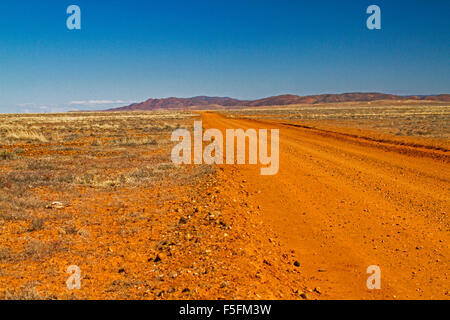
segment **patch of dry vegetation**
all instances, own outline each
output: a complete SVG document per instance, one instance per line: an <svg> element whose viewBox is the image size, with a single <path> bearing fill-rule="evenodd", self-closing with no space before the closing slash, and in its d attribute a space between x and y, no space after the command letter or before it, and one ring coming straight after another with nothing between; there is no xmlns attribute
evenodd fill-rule
<svg viewBox="0 0 450 320"><path fill-rule="evenodd" d="M404 102L380 101L382 102L371 102L309 105L292 105L287 107L269 108L251 108L240 110L231 110L226 112L229 116L259 119L271 119L295 121L306 123L328 123L334 125L347 125L358 128L368 128L399 136L414 136L430 138L450 139L450 105L440 102L423 104L423 102L418 101Z"/></svg>
<svg viewBox="0 0 450 320"><path fill-rule="evenodd" d="M42 299L50 296L40 294L38 288L42 283L32 282L42 276L66 275L54 265L43 267L42 263L46 264L57 256L71 264L68 260L76 260L73 256L85 256L87 252L103 259L103 249L97 249L97 243L91 238L108 231L107 223L115 224L114 219L103 222L101 230L95 230L105 206L114 212L122 209L125 203L114 200L95 205L96 197L102 199L106 195L113 197L125 194L132 194L138 190L150 190L163 183L177 185L184 184L201 173L201 167L189 172L184 168L171 164L170 153L173 143L169 140L174 129L181 127L189 128L196 114L184 112L137 112L131 113L82 113L35 115L0 115L0 274L3 278L0 290L0 299ZM88 200L94 203L87 207L83 203ZM59 290L66 291L63 280ZM23 267L17 269L18 262ZM145 203L151 199L142 199ZM92 214L98 210L100 214Z"/></svg>
<svg viewBox="0 0 450 320"><path fill-rule="evenodd" d="M17 130L10 130L6 132L4 139L8 141L24 141L31 142L35 141L44 143L48 141L46 137L40 133L32 130L19 129Z"/></svg>

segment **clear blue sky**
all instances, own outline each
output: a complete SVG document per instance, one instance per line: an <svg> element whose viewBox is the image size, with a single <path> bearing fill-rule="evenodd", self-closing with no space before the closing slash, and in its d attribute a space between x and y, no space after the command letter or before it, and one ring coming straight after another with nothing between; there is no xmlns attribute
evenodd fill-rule
<svg viewBox="0 0 450 320"><path fill-rule="evenodd" d="M177 0L119 0L98 1L0 0L0 112L47 111L108 107L146 99L150 97L186 97L199 95L228 96L239 98L256 98L288 93L301 95L361 91L375 91L404 94L450 93L450 0L418 1L358 1L342 0L318 1ZM80 5L82 13L82 31L69 31L66 27L66 8L72 4ZM381 7L382 30L371 30L366 29L366 8L373 3Z"/></svg>

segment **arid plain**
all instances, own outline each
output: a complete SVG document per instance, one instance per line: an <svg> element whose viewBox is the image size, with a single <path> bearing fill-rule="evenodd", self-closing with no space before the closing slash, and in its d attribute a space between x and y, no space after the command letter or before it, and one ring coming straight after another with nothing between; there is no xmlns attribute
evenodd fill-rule
<svg viewBox="0 0 450 320"><path fill-rule="evenodd" d="M0 299L450 299L449 265L450 149L450 106L447 101L398 101L355 102L190 111L114 112L14 115L0 115ZM280 130L280 172L273 176L260 176L259 167L252 165L173 165L170 156L172 147L171 134L177 128L189 128L200 118L205 128L230 129L275 128ZM367 290L366 267L377 264L381 270L381 290ZM81 290L68 290L66 269L73 264L81 269Z"/></svg>

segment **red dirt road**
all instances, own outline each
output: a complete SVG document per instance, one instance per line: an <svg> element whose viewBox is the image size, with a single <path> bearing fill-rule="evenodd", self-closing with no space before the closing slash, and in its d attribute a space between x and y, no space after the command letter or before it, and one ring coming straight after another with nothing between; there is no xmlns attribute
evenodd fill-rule
<svg viewBox="0 0 450 320"><path fill-rule="evenodd" d="M386 142L379 142L279 123L240 119L230 119L214 113L202 113L203 127L224 130L230 128L280 128L280 172L274 176L261 176L259 165L222 166L225 175L237 169L246 181L245 185L249 193L255 194L255 205L260 205L262 219L275 233L285 250L295 250L301 264L302 276L306 278L310 287L320 287L322 299L449 299L450 282L449 277L449 225L448 212L450 201L450 155L448 151L396 145ZM378 265L381 269L381 290L368 290L366 286L367 277L366 270L369 265Z"/></svg>

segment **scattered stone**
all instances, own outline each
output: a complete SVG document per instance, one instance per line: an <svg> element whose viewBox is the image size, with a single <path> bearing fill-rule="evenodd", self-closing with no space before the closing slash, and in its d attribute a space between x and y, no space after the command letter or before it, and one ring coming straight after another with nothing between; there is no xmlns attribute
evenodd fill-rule
<svg viewBox="0 0 450 320"><path fill-rule="evenodd" d="M161 274L159 275L155 278L157 281L164 281L164 276L166 275L163 274Z"/></svg>
<svg viewBox="0 0 450 320"><path fill-rule="evenodd" d="M158 253L154 260L154 262L159 262L166 258L166 255L165 254L161 252L162 253Z"/></svg>
<svg viewBox="0 0 450 320"><path fill-rule="evenodd" d="M156 246L156 249L161 250L165 249L164 248L168 243L169 242L165 239L161 240Z"/></svg>
<svg viewBox="0 0 450 320"><path fill-rule="evenodd" d="M202 207L196 207L194 210L195 213L200 213L202 211Z"/></svg>
<svg viewBox="0 0 450 320"><path fill-rule="evenodd" d="M220 220L219 224L221 227L226 228L227 226L225 222L221 221Z"/></svg>
<svg viewBox="0 0 450 320"><path fill-rule="evenodd" d="M64 208L64 207L63 203L56 201L53 202L45 207L47 209L60 209Z"/></svg>
<svg viewBox="0 0 450 320"><path fill-rule="evenodd" d="M309 300L309 295L308 294L303 292L303 293L300 294L300 297L306 300Z"/></svg>
<svg viewBox="0 0 450 320"><path fill-rule="evenodd" d="M300 267L300 262L296 260L293 264L295 267Z"/></svg>
<svg viewBox="0 0 450 320"><path fill-rule="evenodd" d="M179 220L179 224L186 224L187 223L187 219L183 217L182 216Z"/></svg>

